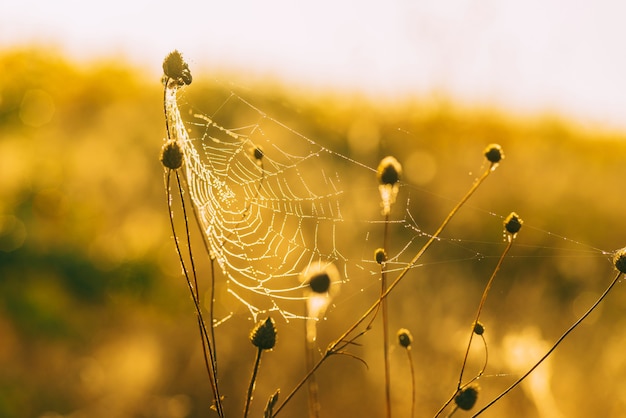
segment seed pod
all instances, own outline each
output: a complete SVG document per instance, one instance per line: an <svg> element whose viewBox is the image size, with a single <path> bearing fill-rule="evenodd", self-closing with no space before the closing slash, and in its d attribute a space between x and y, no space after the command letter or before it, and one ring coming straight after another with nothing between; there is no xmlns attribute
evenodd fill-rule
<svg viewBox="0 0 626 418"><path fill-rule="evenodd" d="M192 77L187 63L183 59L182 55L179 51L175 50L169 53L163 62L163 70L166 77L176 80L179 85L189 85L192 81Z"/></svg>
<svg viewBox="0 0 626 418"><path fill-rule="evenodd" d="M270 350L275 346L277 333L274 322L269 316L267 319L258 323L253 329L250 334L250 340L253 345L258 348L262 350Z"/></svg>
<svg viewBox="0 0 626 418"><path fill-rule="evenodd" d="M484 325L480 322L479 321L475 323L474 326L473 332L477 335L483 335L483 334L485 330Z"/></svg>
<svg viewBox="0 0 626 418"><path fill-rule="evenodd" d="M626 247L616 251L616 252L613 259L614 264L617 270L621 272L622 273L626 274Z"/></svg>
<svg viewBox="0 0 626 418"><path fill-rule="evenodd" d="M378 264L381 264L387 261L387 256L386 251L382 248L377 248L374 253L375 259Z"/></svg>
<svg viewBox="0 0 626 418"><path fill-rule="evenodd" d="M509 234L513 235L517 234L523 225L523 221L515 212L511 212L504 220L504 225L505 229Z"/></svg>
<svg viewBox="0 0 626 418"><path fill-rule="evenodd" d="M467 411L473 408L477 400L479 391L479 386L476 384L470 384L470 385L460 390L455 396L454 400L457 406L461 409Z"/></svg>
<svg viewBox="0 0 626 418"><path fill-rule="evenodd" d="M393 156L387 156L380 161L377 170L377 177L379 184L379 190L381 197L381 205L383 208L383 214L388 216L394 203L399 190L398 184L402 175L402 166Z"/></svg>
<svg viewBox="0 0 626 418"><path fill-rule="evenodd" d="M163 146L161 151L160 160L165 167L169 169L175 170L181 167L183 162L183 153L178 142L174 141L167 141Z"/></svg>
<svg viewBox="0 0 626 418"><path fill-rule="evenodd" d="M490 144L486 148L485 147L484 154L488 161L489 161L493 164L499 163L502 158L503 160L504 156L501 146L498 144Z"/></svg>
<svg viewBox="0 0 626 418"><path fill-rule="evenodd" d="M413 340L413 338L409 330L403 328L399 330L397 334L399 343L402 347L409 348Z"/></svg>

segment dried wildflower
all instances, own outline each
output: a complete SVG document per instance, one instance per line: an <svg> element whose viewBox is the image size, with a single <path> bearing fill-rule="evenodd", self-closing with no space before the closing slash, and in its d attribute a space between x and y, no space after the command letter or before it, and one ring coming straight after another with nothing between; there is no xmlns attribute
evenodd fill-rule
<svg viewBox="0 0 626 418"><path fill-rule="evenodd" d="M413 340L413 338L409 330L403 328L398 331L397 335L399 342L399 343L402 347L409 348Z"/></svg>
<svg viewBox="0 0 626 418"><path fill-rule="evenodd" d="M306 333L307 339L311 342L316 340L316 329L317 323L324 315L326 310L334 297L339 291L340 275L334 264L330 263L324 265L320 263L315 263L310 265L301 273L300 278L305 290L307 317Z"/></svg>
<svg viewBox="0 0 626 418"><path fill-rule="evenodd" d="M188 64L184 60L181 53L177 49L168 54L163 63L163 69L165 76L171 79L176 80L179 85L188 85L192 83L192 78Z"/></svg>
<svg viewBox="0 0 626 418"><path fill-rule="evenodd" d="M252 155L255 160L259 163L260 163L264 156L264 154L263 149L259 146L255 146L252 150Z"/></svg>
<svg viewBox="0 0 626 418"><path fill-rule="evenodd" d="M269 316L267 319L258 323L253 329L250 334L250 340L253 345L258 348L262 350L270 350L275 346L277 333L274 322Z"/></svg>
<svg viewBox="0 0 626 418"><path fill-rule="evenodd" d="M497 144L490 144L485 148L484 153L484 154L488 161L489 161L493 164L496 164L500 162L500 160L504 158L504 155L501 146Z"/></svg>
<svg viewBox="0 0 626 418"><path fill-rule="evenodd" d="M485 329L484 325L480 322L479 321L475 323L474 326L473 332L477 335L483 335Z"/></svg>
<svg viewBox="0 0 626 418"><path fill-rule="evenodd" d="M377 248L374 253L375 259L378 264L381 264L387 261L387 255L385 249L381 248Z"/></svg>
<svg viewBox="0 0 626 418"><path fill-rule="evenodd" d="M377 169L377 176L378 180L381 185L394 185L400 180L402 172L402 168L400 163L395 158L391 156L387 156L381 160Z"/></svg>
<svg viewBox="0 0 626 418"><path fill-rule="evenodd" d="M511 212L504 220L504 226L507 233L513 236L517 234L523 225L523 221L515 212Z"/></svg>
<svg viewBox="0 0 626 418"><path fill-rule="evenodd" d="M174 141L167 141L163 146L161 151L160 160L165 167L169 169L175 170L181 167L183 162L183 153L178 142Z"/></svg>
<svg viewBox="0 0 626 418"><path fill-rule="evenodd" d="M622 273L626 274L626 247L616 251L613 260L614 266L615 264L616 269Z"/></svg>
<svg viewBox="0 0 626 418"><path fill-rule="evenodd" d="M315 293L322 294L327 293L329 289L331 284L331 280L329 276L326 272L320 272L308 278L308 283L310 290Z"/></svg>
<svg viewBox="0 0 626 418"><path fill-rule="evenodd" d="M402 174L402 166L393 156L387 156L381 160L377 169L377 177L379 184L379 189L381 197L381 204L383 208L383 214L387 216L390 212L392 204L394 203L399 189L398 184Z"/></svg>
<svg viewBox="0 0 626 418"><path fill-rule="evenodd" d="M479 386L476 384L471 384L458 391L454 399L455 402L458 407L463 410L470 410L475 404L477 400L479 391Z"/></svg>

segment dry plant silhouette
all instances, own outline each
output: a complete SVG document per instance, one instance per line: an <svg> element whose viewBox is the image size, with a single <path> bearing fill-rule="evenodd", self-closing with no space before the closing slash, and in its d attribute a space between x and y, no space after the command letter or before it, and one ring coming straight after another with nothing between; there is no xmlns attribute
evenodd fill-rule
<svg viewBox="0 0 626 418"><path fill-rule="evenodd" d="M626 406L622 382L626 377L623 355L626 295L623 290L624 247L622 187L626 141L624 134L585 128L550 115L519 116L494 109L463 106L440 96L404 98L394 102L330 91L303 91L300 87L196 70L193 60L167 62L168 79L120 60L75 63L53 49L31 49L0 52L0 338L0 417L121 417L193 418L211 416L424 417L445 416L621 417ZM156 158L163 138L162 161Z"/></svg>
<svg viewBox="0 0 626 418"><path fill-rule="evenodd" d="M393 216L400 188L412 186L404 181L403 166L393 155L381 159L376 169L322 145L261 111L234 91L212 115L189 111L195 122L185 122L179 107L179 90L193 83L189 67L177 50L164 58L163 98L167 137L161 153L172 232L178 256L196 313L215 414L222 418L240 413L225 406L221 378L232 365L222 366L216 348L223 343L219 331L228 325L233 312L217 319L215 310L217 281L227 282L227 293L246 308L253 321L264 315L251 332L250 339L258 351L244 401L243 416L249 416L262 353L275 347L277 329L297 326L297 322L305 322L304 349L299 353L288 352L282 355L299 357L304 353L305 373L290 389L275 381L273 391L265 396L263 415L268 418L279 416L307 385L309 418L323 416L324 397L315 376L331 358L355 360L367 369L377 367L358 350L364 344L377 344L364 338L375 328L382 327L382 378L379 386L384 393L381 411L370 410L370 416L452 416L466 410L471 416L480 416L532 375L582 322L597 309L625 272L626 248L613 252L613 264L617 273L601 295L539 356L526 361L525 370L509 373L511 385L483 400L481 386L490 365L488 329L481 321L484 307L524 223L514 211L503 219L504 246L476 304L476 313L466 326L469 337L456 382L448 382L450 395L436 411L416 411L416 392L441 389L447 382L432 387L416 383L420 370L414 368L411 350L414 338L405 327L397 332L398 344L407 350L411 373L409 382L392 387L389 299L406 280L417 280L424 260L441 241L444 231L504 160L503 147L492 143L484 149L483 170L431 234L423 230L407 202L403 226L412 228L414 235L407 238L398 233ZM334 312L327 313L340 287L354 286L358 276L377 275L381 290L362 309L351 312L343 332L332 338L326 347L318 347L318 327L331 320ZM341 243L344 224L351 228L380 226L382 234L371 235L382 244L369 254L379 270L364 269L365 258L356 262ZM345 198L369 200L362 182L378 183L380 219L364 219L351 223ZM327 158L348 164L367 178L345 182L341 174L326 163ZM237 125L235 113L220 121L221 111L235 101L254 123ZM404 411L395 404L391 389L410 387L410 409ZM198 278L206 276L198 269L197 258L209 258L208 291L204 302ZM469 359L482 350L483 361L477 372L471 369ZM196 227L203 244L199 250L191 240ZM360 393L359 382L347 375L351 391ZM304 314L282 306L303 304ZM449 242L463 246L466 241L448 238ZM283 322L277 325L272 317L282 317ZM473 344L474 338L481 338L480 347ZM182 219L182 230L176 221L177 215ZM373 394L362 394L364 403ZM180 212L172 205L176 197ZM302 142L302 150L292 142ZM484 256L476 251L474 259ZM313 179L321 180L321 188Z"/></svg>

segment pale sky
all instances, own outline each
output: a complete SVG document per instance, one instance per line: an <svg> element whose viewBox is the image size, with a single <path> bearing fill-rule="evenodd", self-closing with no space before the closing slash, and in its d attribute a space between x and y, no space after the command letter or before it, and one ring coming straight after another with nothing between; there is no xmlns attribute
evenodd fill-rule
<svg viewBox="0 0 626 418"><path fill-rule="evenodd" d="M496 105L515 112L534 113L551 111L589 123L626 129L626 2L619 0L578 1L572 0L385 0L332 0L300 1L292 0L118 1L93 2L64 0L4 0L0 5L0 48L35 43L59 47L74 59L87 60L104 56L122 56L158 75L162 59L172 49L180 50L193 68L231 69L256 77L268 76L306 87L364 91L373 95L423 95L434 91L443 92L465 104Z"/></svg>

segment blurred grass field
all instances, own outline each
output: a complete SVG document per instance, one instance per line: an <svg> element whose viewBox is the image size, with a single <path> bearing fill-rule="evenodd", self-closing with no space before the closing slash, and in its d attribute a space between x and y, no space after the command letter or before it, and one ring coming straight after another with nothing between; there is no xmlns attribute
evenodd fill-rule
<svg viewBox="0 0 626 418"><path fill-rule="evenodd" d="M161 82L117 61L77 66L55 53L41 50L3 51L0 57L0 417L210 417L210 390L203 366L194 313L179 268L169 227L162 168L158 156L165 133ZM623 185L626 174L626 134L585 129L551 115L517 117L492 109L470 109L443 98L414 99L382 105L358 96L345 97L328 92L302 95L276 84L247 86L246 99L290 128L374 168L382 156L393 154L404 164L407 181L435 197L415 210L422 229L432 232L480 168L482 148L490 142L501 143L507 159L469 204L475 209L462 216L451 233L473 241L498 242L502 228L487 212L506 215L514 209L530 227L518 253L507 259L487 310L492 376L481 380L483 402L505 388L523 368L526 351L544 351L604 288L613 274L610 263L596 252L567 252L592 247L610 251L626 245ZM560 412L564 417L620 417L626 409L624 335L626 294L620 285L599 311L556 351L549 366L538 369L536 383L519 388L483 416L550 417ZM465 331L493 263L449 263L424 267L424 280L405 284L390 300L394 328L409 327L417 341L413 354L416 359L419 416L432 416L453 389L466 338ZM333 358L319 372L323 417L376 416L383 408L378 336L367 335L360 355L367 359L371 370L348 358ZM246 337L253 324L243 312L219 328L222 379L228 412L239 414L254 352ZM259 416L266 399L278 386L286 393L303 373L302 327L294 323L279 324L279 345L264 359L253 408ZM214 109L231 93L206 74L196 74L185 99L203 109ZM394 389L398 417L408 410L408 381L404 353L394 352ZM306 403L302 392L284 416L303 416ZM321 340L329 341L343 329L341 322L323 330ZM338 315L357 315L349 305L337 308ZM433 253L433 259L450 260L454 255ZM540 389L542 375L549 386Z"/></svg>

